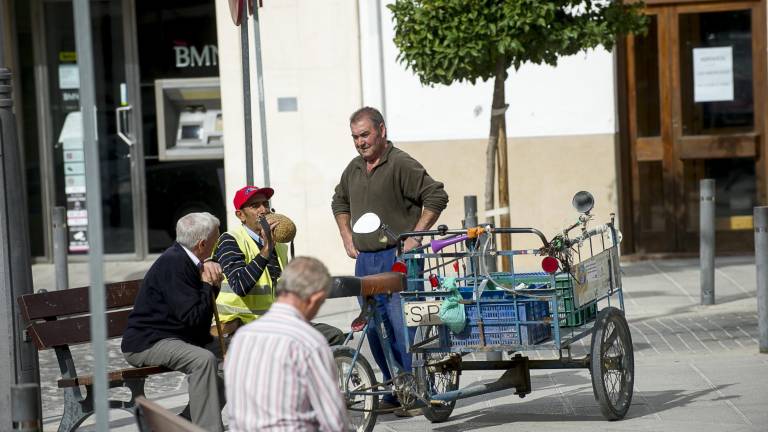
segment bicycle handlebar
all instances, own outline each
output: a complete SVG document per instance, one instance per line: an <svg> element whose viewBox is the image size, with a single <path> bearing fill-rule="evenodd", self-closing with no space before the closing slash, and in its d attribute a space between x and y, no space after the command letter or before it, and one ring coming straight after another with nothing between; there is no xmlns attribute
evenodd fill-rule
<svg viewBox="0 0 768 432"><path fill-rule="evenodd" d="M547 246L549 243L542 232L534 228L502 228L490 227L485 230L490 234L533 234L539 237L542 242L543 246ZM454 229L450 230L438 230L420 231L404 232L399 235L398 240L403 240L409 237L429 235L459 235L467 233L467 229Z"/></svg>

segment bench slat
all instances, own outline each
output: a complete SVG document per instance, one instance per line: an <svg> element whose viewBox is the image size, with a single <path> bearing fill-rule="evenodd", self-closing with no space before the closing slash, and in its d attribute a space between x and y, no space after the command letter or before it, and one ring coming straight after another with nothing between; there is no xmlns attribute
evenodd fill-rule
<svg viewBox="0 0 768 432"><path fill-rule="evenodd" d="M82 316L60 320L39 322L32 323L27 329L38 350L42 350L51 348L55 346L72 345L86 343L91 341L90 326L90 316ZM124 310L112 311L106 314L107 337L112 338L122 336L127 325L128 317L131 311L129 308Z"/></svg>
<svg viewBox="0 0 768 432"><path fill-rule="evenodd" d="M173 371L162 366L147 366L149 367L135 368L129 368L118 370L109 371L107 375L108 382L119 382L130 379L145 378L151 375ZM82 375L74 378L62 379L58 380L58 387L61 388L71 387L81 385L85 386L92 385L94 381L93 375Z"/></svg>
<svg viewBox="0 0 768 432"><path fill-rule="evenodd" d="M19 297L18 301L22 314L28 322L41 319L52 319L62 316L82 314L88 313L90 308L89 299L89 286L58 291L24 295ZM126 307L132 307L139 290L142 280L134 280L121 282L106 284L106 308L110 309Z"/></svg>
<svg viewBox="0 0 768 432"><path fill-rule="evenodd" d="M202 428L180 417L157 404L148 400L143 397L137 397L136 402L137 408L136 413L137 421L141 425L143 424L148 430L168 432L206 432Z"/></svg>

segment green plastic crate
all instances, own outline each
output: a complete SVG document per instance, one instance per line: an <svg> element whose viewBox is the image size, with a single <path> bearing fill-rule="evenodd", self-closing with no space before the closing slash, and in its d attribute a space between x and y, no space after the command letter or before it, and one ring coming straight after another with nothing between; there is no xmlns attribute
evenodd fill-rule
<svg viewBox="0 0 768 432"><path fill-rule="evenodd" d="M579 326L594 319L597 314L597 305L595 301L574 310L573 287L569 274L556 274L555 281L555 288L559 296L558 305L558 317L560 327L574 327ZM551 280L548 274L542 272L538 273L519 273L514 276L514 284L525 283L526 285L535 284L548 284ZM507 273L505 274L494 274L493 278L507 285L511 285L513 281L511 275Z"/></svg>

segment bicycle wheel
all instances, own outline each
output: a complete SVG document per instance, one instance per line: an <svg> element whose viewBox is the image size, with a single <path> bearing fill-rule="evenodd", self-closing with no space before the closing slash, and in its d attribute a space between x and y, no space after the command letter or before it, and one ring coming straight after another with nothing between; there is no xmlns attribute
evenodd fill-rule
<svg viewBox="0 0 768 432"><path fill-rule="evenodd" d="M594 325L591 346L591 354L590 367L594 396L599 403L603 416L609 420L619 420L625 416L629 408L633 394L634 372L633 346L628 325L623 314L618 308L609 307L602 310L599 314Z"/></svg>
<svg viewBox="0 0 768 432"><path fill-rule="evenodd" d="M339 387L343 395L345 395L350 423L353 429L358 432L369 432L373 430L377 418L378 398L374 395L347 395L347 390L352 391L366 388L368 392L372 392L377 383L374 373L368 361L361 353L353 364L355 350L346 346L333 346L332 350L337 369Z"/></svg>
<svg viewBox="0 0 768 432"><path fill-rule="evenodd" d="M419 365L414 368L417 383L417 387L428 401L433 395L455 390L459 388L459 372L451 364L450 360L451 353L416 352L414 356L414 364ZM456 400L440 405L432 405L422 408L422 414L432 422L442 422L449 418L455 406ZM414 344L418 344L434 339L434 342L429 342L424 346L431 347L439 346L437 326L422 326L417 328Z"/></svg>

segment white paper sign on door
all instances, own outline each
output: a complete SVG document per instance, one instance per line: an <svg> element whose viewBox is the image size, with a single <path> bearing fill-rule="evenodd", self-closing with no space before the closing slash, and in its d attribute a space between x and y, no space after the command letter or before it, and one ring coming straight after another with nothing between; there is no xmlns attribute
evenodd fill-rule
<svg viewBox="0 0 768 432"><path fill-rule="evenodd" d="M693 48L694 102L733 101L734 95L733 60L732 47Z"/></svg>

